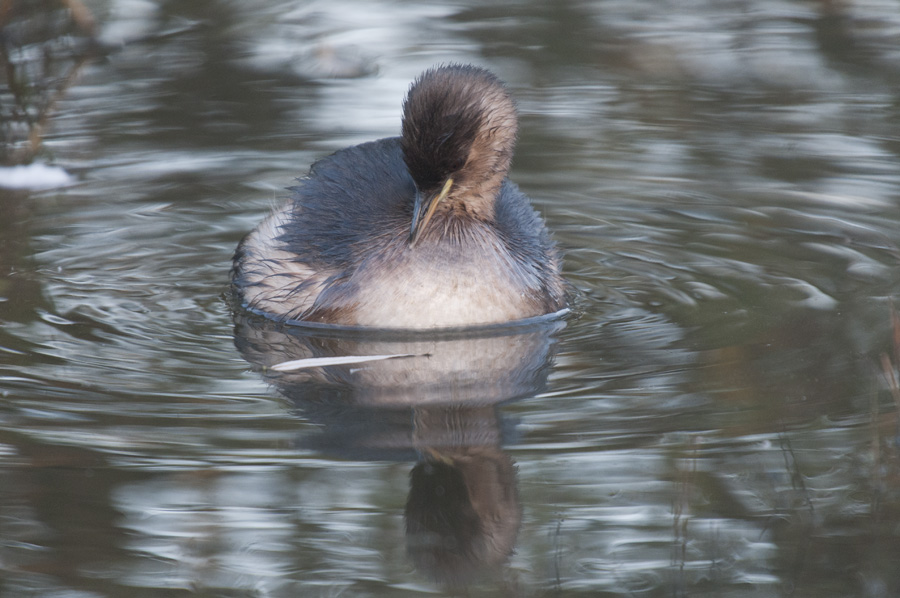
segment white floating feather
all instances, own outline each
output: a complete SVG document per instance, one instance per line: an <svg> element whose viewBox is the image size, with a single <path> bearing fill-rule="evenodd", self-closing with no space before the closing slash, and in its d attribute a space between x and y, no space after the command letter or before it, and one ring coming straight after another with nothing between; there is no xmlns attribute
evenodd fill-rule
<svg viewBox="0 0 900 598"><path fill-rule="evenodd" d="M272 366L269 369L277 371L291 371L308 368L338 365L354 364L398 358L416 357L418 355L412 354L391 354L389 355L342 356L330 357L325 357L301 359L283 362Z"/></svg>

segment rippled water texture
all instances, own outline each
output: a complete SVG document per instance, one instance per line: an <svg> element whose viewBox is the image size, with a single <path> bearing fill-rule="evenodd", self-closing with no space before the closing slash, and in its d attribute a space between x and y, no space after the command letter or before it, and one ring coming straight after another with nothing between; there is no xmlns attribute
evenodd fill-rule
<svg viewBox="0 0 900 598"><path fill-rule="evenodd" d="M0 596L8 597L263 596L897 596L900 592L900 471L894 301L900 292L900 13L894 1L661 2L650 0L543 3L286 2L89 0L15 0L1 4L0 163L37 165L39 190L0 188ZM565 319L469 337L406 338L281 327L231 310L225 294L231 251L315 159L350 144L399 133L400 102L412 77L428 66L452 60L487 65L507 81L519 104L522 127L512 178L531 196L566 251L566 276L578 290L574 313ZM298 359L400 353L414 357L283 371L270 366ZM10 170L0 170L0 185L12 187Z"/></svg>

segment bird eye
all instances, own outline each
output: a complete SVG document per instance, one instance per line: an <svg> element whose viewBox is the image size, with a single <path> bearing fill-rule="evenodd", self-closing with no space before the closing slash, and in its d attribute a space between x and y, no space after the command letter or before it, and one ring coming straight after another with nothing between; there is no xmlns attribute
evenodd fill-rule
<svg viewBox="0 0 900 598"><path fill-rule="evenodd" d="M466 158L460 158L450 163L449 168L450 173L456 172L462 169L466 162Z"/></svg>

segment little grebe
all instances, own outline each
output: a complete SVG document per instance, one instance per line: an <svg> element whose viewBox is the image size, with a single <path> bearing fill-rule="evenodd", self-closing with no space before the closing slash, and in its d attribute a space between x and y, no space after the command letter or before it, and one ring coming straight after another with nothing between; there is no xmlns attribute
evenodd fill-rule
<svg viewBox="0 0 900 598"><path fill-rule="evenodd" d="M469 65L447 65L426 70L412 85L404 103L401 135L349 147L314 163L308 176L291 189L293 198L245 237L236 250L232 271L233 285L245 306L273 318L369 327L414 329L471 326L498 323L555 312L565 307L565 285L560 273L561 259L541 219L522 192L507 177L517 133L516 107L502 82L487 70Z"/></svg>

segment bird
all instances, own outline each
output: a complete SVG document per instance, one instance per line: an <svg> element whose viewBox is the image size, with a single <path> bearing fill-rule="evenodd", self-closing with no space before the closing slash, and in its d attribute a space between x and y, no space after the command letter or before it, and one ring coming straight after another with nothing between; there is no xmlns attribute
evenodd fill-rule
<svg viewBox="0 0 900 598"><path fill-rule="evenodd" d="M489 70L475 65L452 63L428 68L412 82L402 106L401 136L380 139L345 148L315 162L307 175L297 181L286 204L274 211L240 242L234 254L231 272L232 287L242 307L276 320L391 329L465 328L504 323L564 311L567 304L567 285L561 273L562 256L540 215L508 176L518 132L517 106L503 82Z"/></svg>

